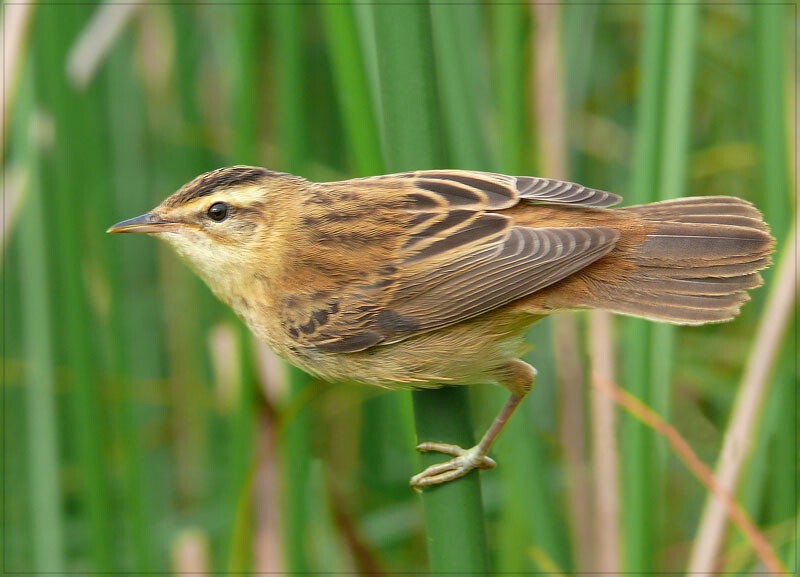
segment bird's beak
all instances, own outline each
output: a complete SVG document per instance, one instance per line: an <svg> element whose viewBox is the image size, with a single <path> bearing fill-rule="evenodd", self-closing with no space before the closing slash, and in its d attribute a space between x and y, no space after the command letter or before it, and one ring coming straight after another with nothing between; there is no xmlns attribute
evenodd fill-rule
<svg viewBox="0 0 800 577"><path fill-rule="evenodd" d="M148 213L143 215L120 222L107 229L106 233L158 233L175 231L179 228L180 224L163 220L161 217L154 213Z"/></svg>

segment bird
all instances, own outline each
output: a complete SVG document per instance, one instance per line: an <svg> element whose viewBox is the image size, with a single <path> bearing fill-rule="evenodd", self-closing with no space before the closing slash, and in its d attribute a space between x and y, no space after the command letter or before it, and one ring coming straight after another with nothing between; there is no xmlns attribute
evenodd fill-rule
<svg viewBox="0 0 800 577"><path fill-rule="evenodd" d="M488 453L493 443L533 385L537 371L519 358L528 350L523 334L537 321L560 310L595 309L680 325L699 325L731 320L749 298L747 291L763 284L759 271L768 266L775 242L757 207L734 196L696 196L614 209L621 196L567 181L464 170L422 170L323 183L255 166L230 166L197 176L146 214L114 224L108 233L147 233L167 242L256 336L287 361L325 381L352 381L392 389L415 389L470 384L498 384L509 391L508 399L478 444L469 448L433 441L419 443L417 450L439 452L452 457L413 476L409 484L417 490L458 479L475 469L491 469L497 465Z"/></svg>

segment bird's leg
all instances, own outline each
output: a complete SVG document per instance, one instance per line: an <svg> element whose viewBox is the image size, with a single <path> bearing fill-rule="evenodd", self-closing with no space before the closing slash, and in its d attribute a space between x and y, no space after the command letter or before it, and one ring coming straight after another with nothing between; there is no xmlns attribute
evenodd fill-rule
<svg viewBox="0 0 800 577"><path fill-rule="evenodd" d="M410 479L410 486L418 491L425 487L443 483L462 477L474 469L490 469L496 467L496 462L488 456L489 449L521 402L533 386L536 370L525 362L516 359L508 362L501 383L512 393L478 444L466 450L456 445L434 442L423 442L416 447L419 452L429 452L434 451L453 456L449 461L431 466Z"/></svg>

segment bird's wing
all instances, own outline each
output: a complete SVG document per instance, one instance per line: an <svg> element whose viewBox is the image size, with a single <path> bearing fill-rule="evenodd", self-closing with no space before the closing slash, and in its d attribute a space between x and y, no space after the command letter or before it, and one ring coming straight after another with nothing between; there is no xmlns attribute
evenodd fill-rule
<svg viewBox="0 0 800 577"><path fill-rule="evenodd" d="M619 200L615 195L560 181L465 171L423 171L374 178L383 189L395 179L407 218L400 232L404 239L393 262L382 264L379 271L366 271L370 281L348 281L323 309L309 312L307 323L285 327L299 346L313 346L325 352L355 352L383 343L390 343L483 314L548 286L591 264L612 249L619 235L615 229L599 226L589 227L537 228L518 226L502 210L514 206L521 200L584 206L606 206ZM360 187L368 184L370 179L359 179Z"/></svg>

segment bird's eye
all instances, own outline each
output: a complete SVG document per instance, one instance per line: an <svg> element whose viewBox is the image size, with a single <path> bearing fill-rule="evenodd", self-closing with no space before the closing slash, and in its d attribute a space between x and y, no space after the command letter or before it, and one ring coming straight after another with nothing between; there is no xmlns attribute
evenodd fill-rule
<svg viewBox="0 0 800 577"><path fill-rule="evenodd" d="M223 202L217 202L210 206L207 212L207 216L212 220L216 222L220 222L224 220L229 216L230 212L230 206Z"/></svg>

